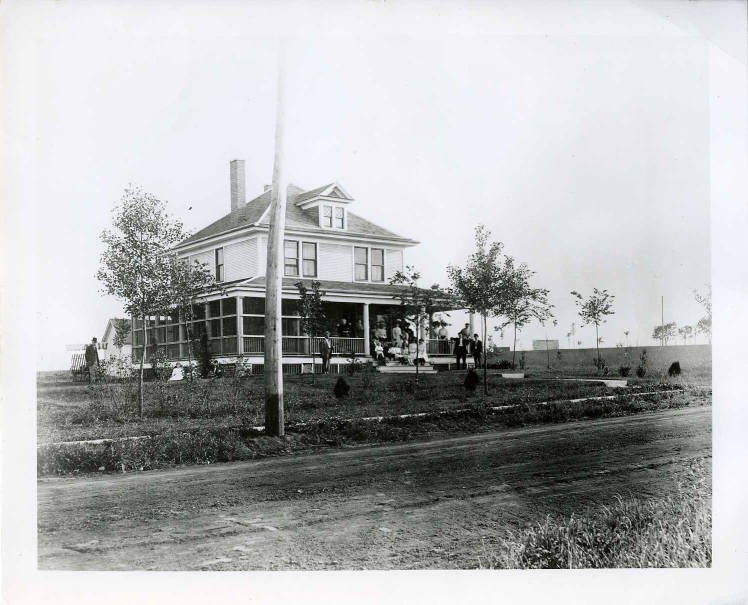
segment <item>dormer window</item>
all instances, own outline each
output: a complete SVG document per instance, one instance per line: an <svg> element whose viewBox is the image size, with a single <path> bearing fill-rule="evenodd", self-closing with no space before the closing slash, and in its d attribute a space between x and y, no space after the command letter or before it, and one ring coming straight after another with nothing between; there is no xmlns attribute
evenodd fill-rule
<svg viewBox="0 0 748 605"><path fill-rule="evenodd" d="M345 209L340 206L334 206L325 204L321 206L322 210L322 215L321 226L324 228L331 228L343 230L345 227Z"/></svg>

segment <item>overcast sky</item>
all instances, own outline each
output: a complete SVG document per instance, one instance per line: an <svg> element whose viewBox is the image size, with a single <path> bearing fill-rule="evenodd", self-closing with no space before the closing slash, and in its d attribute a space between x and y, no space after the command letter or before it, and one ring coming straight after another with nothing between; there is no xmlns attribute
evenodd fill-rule
<svg viewBox="0 0 748 605"><path fill-rule="evenodd" d="M108 317L123 315L118 301L101 296L94 276L102 248L98 234L111 223L111 209L130 182L169 202L169 209L193 232L229 211L229 159L246 159L248 198L260 193L272 174L277 30L288 35L287 175L292 182L309 189L337 179L357 201L351 210L398 233L423 242L405 255L424 275L424 285L446 282L446 265L463 262L472 249L474 226L483 222L511 255L536 270L535 285L550 289L559 325L547 331L564 345L572 321L584 346L594 346L594 328L581 328L569 290L605 288L616 296L615 314L601 330L606 346L621 342L629 329L631 344L652 344L651 331L660 318L660 296L665 296L665 320L692 325L703 315L691 292L710 281L710 176L717 161L709 144L725 125L715 118L715 92L741 65L741 38L722 34L731 3L713 3L707 15L700 3L659 4L620 2L573 3L411 4L368 2L275 9L267 5L146 5L63 3L39 5L16 24L15 36L25 54L24 86L14 99L27 102L15 123L16 135L32 135L15 158L34 178L40 369L66 368L69 358L64 345L101 337ZM523 348L545 335L543 328L531 325L520 335ZM725 67L715 77L715 60Z"/></svg>

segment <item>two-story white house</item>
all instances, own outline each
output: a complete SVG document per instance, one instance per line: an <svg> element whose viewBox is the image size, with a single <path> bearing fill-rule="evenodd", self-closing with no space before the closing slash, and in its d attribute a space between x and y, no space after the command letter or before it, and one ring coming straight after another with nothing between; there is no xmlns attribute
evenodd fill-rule
<svg viewBox="0 0 748 605"><path fill-rule="evenodd" d="M346 354L369 355L371 337L377 329L391 333L399 302L394 297L399 287L388 284L393 275L404 267L404 252L418 242L385 229L353 213L354 199L339 183L330 183L310 190L291 185L287 188L282 318L284 364L311 364L311 352L318 350L319 342L302 334L296 306L299 297L296 282L318 280L324 293L326 318L340 362L345 362ZM212 354L225 362L242 353L253 364L262 364L264 355L265 275L271 194L270 187L249 202L245 202L244 160L231 160L230 165L231 191L230 212L180 243L175 250L181 258L208 264L223 287L223 293L210 295L196 309L193 337L198 338L206 332ZM150 319L149 343L156 341L166 347L169 360L187 359L188 345L185 327L176 316ZM135 320L133 334L133 359L139 362L143 341L143 325ZM443 346L431 347L433 353L448 352ZM350 328L340 330L343 318Z"/></svg>

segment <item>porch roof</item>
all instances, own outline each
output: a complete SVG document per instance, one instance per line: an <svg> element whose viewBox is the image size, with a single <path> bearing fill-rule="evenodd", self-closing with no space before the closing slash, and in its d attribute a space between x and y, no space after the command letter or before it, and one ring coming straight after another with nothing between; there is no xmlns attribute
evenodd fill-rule
<svg viewBox="0 0 748 605"><path fill-rule="evenodd" d="M407 286L367 282L349 282L295 278L284 277L282 281L282 289L287 292L297 292L296 283L301 282L309 289L313 281L319 281L321 291L326 295L334 295L338 294L383 297L389 298L393 305L398 305L399 301L395 297L407 290ZM266 276L258 276L250 279L223 284L224 289L241 289L260 290L263 294L266 286ZM445 299L444 304L438 305L437 311L445 311L463 308Z"/></svg>

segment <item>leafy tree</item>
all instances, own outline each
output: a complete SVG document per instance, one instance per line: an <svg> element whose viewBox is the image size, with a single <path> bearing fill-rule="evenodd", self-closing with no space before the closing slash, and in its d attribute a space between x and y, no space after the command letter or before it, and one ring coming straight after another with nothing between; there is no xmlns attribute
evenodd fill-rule
<svg viewBox="0 0 748 605"><path fill-rule="evenodd" d="M661 345L667 345L668 341L676 336L677 327L675 322L671 322L666 324L656 326L653 331L652 338L660 341Z"/></svg>
<svg viewBox="0 0 748 605"><path fill-rule="evenodd" d="M195 337L193 328L195 315L196 304L203 300L206 293L212 291L221 290L220 285L215 280L214 274L207 264L194 261L191 265L188 261L170 256L170 288L175 310L179 313L180 321L185 323L188 343L188 363L191 371L193 351L199 359L202 352L200 343Z"/></svg>
<svg viewBox="0 0 748 605"><path fill-rule="evenodd" d="M697 322L696 329L696 333L704 334L708 338L709 344L711 344L712 326L712 298L711 285L707 283L706 290L703 294L696 290L694 290L694 295L696 300L704 309L706 315Z"/></svg>
<svg viewBox="0 0 748 605"><path fill-rule="evenodd" d="M103 285L102 291L122 301L124 309L134 320L139 320L144 327L143 353L140 360L138 400L138 414L143 415L143 367L148 344L147 318L173 308L179 304L173 286L175 259L171 249L185 237L182 223L168 216L164 202L136 187L126 188L119 204L113 209L113 228L104 231L100 237L106 248L102 255L96 277Z"/></svg>
<svg viewBox="0 0 748 605"><path fill-rule="evenodd" d="M687 342L687 339L691 338L693 334L693 327L689 325L686 325L678 329L678 334L683 338L684 346Z"/></svg>
<svg viewBox="0 0 748 605"><path fill-rule="evenodd" d="M517 341L517 332L532 321L536 320L543 324L553 316L552 310L553 306L548 301L548 289L530 287L530 279L534 273L524 263L514 268L514 261L510 257L506 264L506 283L504 295L503 312L505 319L501 326L505 327L512 324L514 332L513 337L513 343L512 366L515 362Z"/></svg>
<svg viewBox="0 0 748 605"><path fill-rule="evenodd" d="M301 280L295 284L298 290L300 297L297 304L297 310L299 314L301 327L302 332L306 334L312 338L311 346L310 350L312 359L312 382L315 383L315 371L314 338L318 336L324 331L326 319L322 297L326 294L320 291L320 281L313 280L308 289Z"/></svg>
<svg viewBox="0 0 748 605"><path fill-rule="evenodd" d="M596 363L599 371L601 364L601 360L599 350L599 325L606 322L605 317L614 314L613 306L614 296L608 293L606 289L600 290L594 287L592 295L585 299L577 290L570 293L576 298L575 302L577 306L579 315L584 325L594 324L596 332L596 352L597 356Z"/></svg>
<svg viewBox="0 0 748 605"><path fill-rule="evenodd" d="M404 271L397 271L390 280L390 284L404 286L393 298L400 301L399 310L404 318L416 324L416 346L424 334L423 326L433 312L450 304L450 295L435 284L428 289L421 288L418 284L421 275L413 266L407 265ZM418 383L419 375L419 366L416 362L416 373L415 382Z"/></svg>
<svg viewBox="0 0 748 605"><path fill-rule="evenodd" d="M116 318L114 321L114 331L113 344L120 352L131 332L131 323L126 319Z"/></svg>
<svg viewBox="0 0 748 605"><path fill-rule="evenodd" d="M475 252L469 256L464 267L448 265L447 271L451 284L452 294L468 308L479 314L482 318L483 343L487 342L486 331L488 318L502 315L506 310L510 282L513 272L513 260L503 254L503 243L490 241L490 231L480 224L475 230ZM487 395L487 355L483 355L484 395Z"/></svg>

